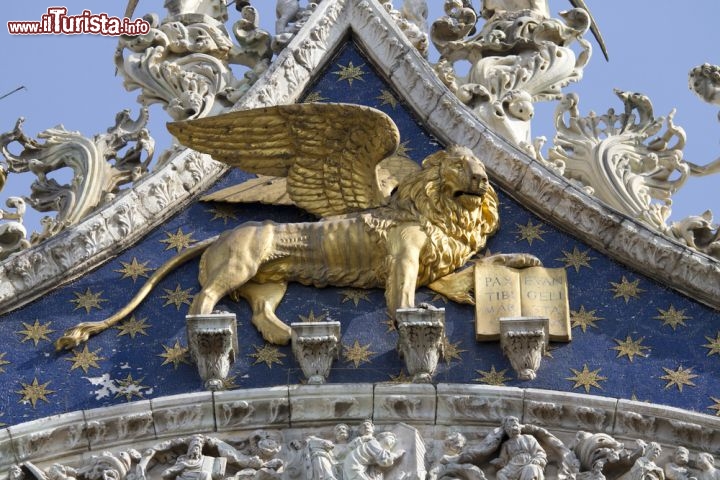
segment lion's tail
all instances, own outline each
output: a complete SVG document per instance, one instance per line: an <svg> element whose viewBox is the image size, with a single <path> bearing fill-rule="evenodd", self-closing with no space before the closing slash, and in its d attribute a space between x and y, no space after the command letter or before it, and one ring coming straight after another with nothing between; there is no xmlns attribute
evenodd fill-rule
<svg viewBox="0 0 720 480"><path fill-rule="evenodd" d="M55 342L55 347L57 351L64 349L71 349L88 340L90 336L100 333L116 324L132 312L147 296L157 285L164 278L171 272L178 267L201 254L213 243L217 240L218 236L213 236L185 250L169 260L159 268L154 273L130 301L120 310L105 320L94 322L83 322L65 331L64 335Z"/></svg>

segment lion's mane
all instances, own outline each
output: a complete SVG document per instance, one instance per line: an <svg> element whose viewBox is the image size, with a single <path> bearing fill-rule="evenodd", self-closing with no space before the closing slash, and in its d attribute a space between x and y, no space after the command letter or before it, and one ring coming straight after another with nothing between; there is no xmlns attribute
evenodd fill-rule
<svg viewBox="0 0 720 480"><path fill-rule="evenodd" d="M460 156L474 155L468 148L457 146L452 146L446 150L440 151L426 158L423 163L423 168L418 174L399 184L391 203L391 207L402 211L407 218L420 222L429 237L430 247L424 250L420 260L420 270L418 276L418 285L425 285L454 271L468 261L472 255L484 247L489 236L496 232L499 227L498 198L496 192L489 186L478 209L468 209L463 207L451 197L451 193L444 183L441 166Z"/></svg>

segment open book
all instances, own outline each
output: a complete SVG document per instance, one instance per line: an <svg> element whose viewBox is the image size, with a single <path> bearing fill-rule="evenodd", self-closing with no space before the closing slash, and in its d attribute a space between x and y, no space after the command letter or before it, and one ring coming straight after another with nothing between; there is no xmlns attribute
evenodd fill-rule
<svg viewBox="0 0 720 480"><path fill-rule="evenodd" d="M504 317L544 317L549 319L549 335L551 341L571 341L567 279L565 268L532 267L524 269L515 269L499 265L491 265L475 264L476 337L477 341L491 341L500 339L500 331L499 318Z"/></svg>

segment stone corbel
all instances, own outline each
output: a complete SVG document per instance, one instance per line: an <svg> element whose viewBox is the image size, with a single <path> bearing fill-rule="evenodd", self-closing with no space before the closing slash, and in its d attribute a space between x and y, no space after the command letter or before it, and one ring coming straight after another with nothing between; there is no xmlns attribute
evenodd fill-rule
<svg viewBox="0 0 720 480"><path fill-rule="evenodd" d="M206 315L187 315L186 319L188 342L190 353L197 365L199 373L204 382L205 388L209 390L219 390L223 388L223 382L227 377L230 367L235 360L235 356L238 349L238 340L235 314L227 313L218 313Z"/></svg>
<svg viewBox="0 0 720 480"><path fill-rule="evenodd" d="M329 374L333 361L339 357L339 344L341 335L340 322L300 322L291 324L291 332L292 351L304 374L307 378L307 384L324 384Z"/></svg>
<svg viewBox="0 0 720 480"><path fill-rule="evenodd" d="M549 338L549 319L540 317L500 317L501 347L504 355L508 357L513 368L516 372L520 380L532 380L536 377L543 355L547 349Z"/></svg>
<svg viewBox="0 0 720 480"><path fill-rule="evenodd" d="M431 308L414 308L398 309L396 314L399 337L398 344L398 350L405 363L406 368L414 383L430 383L442 351L443 340L445 332L444 328L445 320L445 309Z"/></svg>

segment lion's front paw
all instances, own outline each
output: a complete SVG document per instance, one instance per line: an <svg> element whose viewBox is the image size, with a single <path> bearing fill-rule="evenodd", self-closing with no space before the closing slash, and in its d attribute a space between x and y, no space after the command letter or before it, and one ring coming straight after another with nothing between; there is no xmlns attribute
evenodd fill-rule
<svg viewBox="0 0 720 480"><path fill-rule="evenodd" d="M521 269L537 266L542 266L542 261L537 257L531 254L525 253L515 253L511 254L497 254L481 259L483 263L487 263Z"/></svg>

